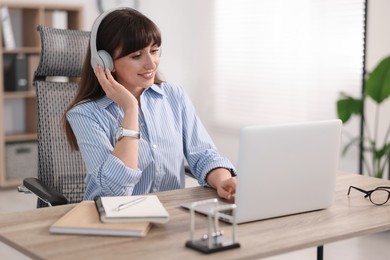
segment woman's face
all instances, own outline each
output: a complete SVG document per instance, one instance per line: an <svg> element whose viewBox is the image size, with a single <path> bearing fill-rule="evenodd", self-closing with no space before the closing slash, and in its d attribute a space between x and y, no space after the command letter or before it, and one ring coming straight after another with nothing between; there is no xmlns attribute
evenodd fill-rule
<svg viewBox="0 0 390 260"><path fill-rule="evenodd" d="M116 77L117 81L130 90L134 90L138 88L146 89L147 88L154 84L154 80L160 60L160 47L155 44L151 44L143 49L137 51L130 54L114 60L114 72L116 73Z"/></svg>

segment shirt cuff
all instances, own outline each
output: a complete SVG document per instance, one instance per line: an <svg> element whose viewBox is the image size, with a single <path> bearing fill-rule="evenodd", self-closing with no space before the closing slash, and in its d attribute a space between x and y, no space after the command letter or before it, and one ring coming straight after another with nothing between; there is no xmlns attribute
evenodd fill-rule
<svg viewBox="0 0 390 260"><path fill-rule="evenodd" d="M230 171L230 172L232 176L233 177L237 175L236 171L234 167L229 160L225 159L221 159L223 160L214 161L204 167L199 183L202 186L207 187L211 187L207 182L207 177L209 173L213 170L217 168L224 168Z"/></svg>

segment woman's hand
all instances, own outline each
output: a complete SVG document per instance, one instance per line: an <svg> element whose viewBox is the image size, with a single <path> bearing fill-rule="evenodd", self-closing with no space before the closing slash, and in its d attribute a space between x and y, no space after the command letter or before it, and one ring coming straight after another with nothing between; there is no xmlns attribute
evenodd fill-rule
<svg viewBox="0 0 390 260"><path fill-rule="evenodd" d="M218 168L213 170L208 174L207 179L207 183L211 186L217 190L217 194L222 198L227 200L230 202L234 202L235 195L236 189L236 181L237 183L236 177L232 177L230 171L224 168Z"/></svg>
<svg viewBox="0 0 390 260"><path fill-rule="evenodd" d="M217 192L220 197L225 199L229 201L230 202L234 202L236 189L236 177L230 177L230 178L223 181L217 187Z"/></svg>
<svg viewBox="0 0 390 260"><path fill-rule="evenodd" d="M134 105L138 106L138 102L132 93L114 79L111 73L108 69L104 70L100 65L97 65L95 72L97 78L99 82L107 96L126 111L129 108L134 107Z"/></svg>

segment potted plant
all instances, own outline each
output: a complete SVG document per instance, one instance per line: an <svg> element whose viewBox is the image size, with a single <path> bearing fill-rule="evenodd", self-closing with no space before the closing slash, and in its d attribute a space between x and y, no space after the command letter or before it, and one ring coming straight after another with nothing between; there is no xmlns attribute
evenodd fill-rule
<svg viewBox="0 0 390 260"><path fill-rule="evenodd" d="M341 92L341 97L337 102L337 109L338 117L345 123L353 116L360 116L363 121L363 125L365 134L351 139L345 146L342 153L344 155L352 145L357 145L362 144L363 152L362 162L364 168L370 176L374 176L379 178L383 177L386 166L389 165L390 151L390 117L389 113L384 113L380 114L380 107L382 103L390 97L390 56L380 61L371 73L369 73L365 79L365 91L362 98L355 98ZM371 129L365 117L368 116L364 112L368 99L370 99L375 103L374 124ZM381 120L388 121L387 129L385 131L383 142L380 142L382 138L378 135L379 129L379 123Z"/></svg>

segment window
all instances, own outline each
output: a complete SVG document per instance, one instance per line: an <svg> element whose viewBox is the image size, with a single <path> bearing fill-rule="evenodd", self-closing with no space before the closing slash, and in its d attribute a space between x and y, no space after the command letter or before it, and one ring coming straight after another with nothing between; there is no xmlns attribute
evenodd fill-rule
<svg viewBox="0 0 390 260"><path fill-rule="evenodd" d="M337 118L335 103L341 90L359 96L361 91L364 38L364 0L239 0L216 0L215 57L214 91L213 124L227 128L237 128L247 125Z"/></svg>

